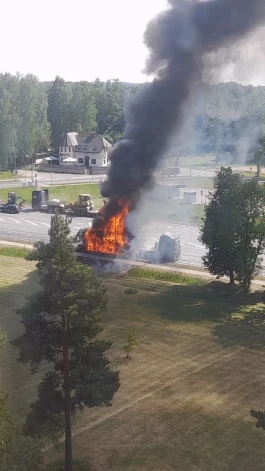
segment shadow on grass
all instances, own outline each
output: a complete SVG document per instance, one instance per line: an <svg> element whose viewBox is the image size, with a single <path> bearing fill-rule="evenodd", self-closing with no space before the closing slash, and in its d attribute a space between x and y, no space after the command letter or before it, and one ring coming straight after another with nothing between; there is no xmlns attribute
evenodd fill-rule
<svg viewBox="0 0 265 471"><path fill-rule="evenodd" d="M265 434L257 431L252 423L247 423L242 420L234 420L227 417L221 417L213 413L206 413L201 410L197 410L190 407L188 411L183 409L160 414L152 420L145 417L145 423L137 423L137 416L129 431L125 434L111 451L107 454L106 467L109 471L135 471L140 470L151 471L160 469L186 471L196 470L211 471L222 471L226 470L235 471L264 471L265 449ZM138 430L141 440L134 435L134 430Z"/></svg>
<svg viewBox="0 0 265 471"><path fill-rule="evenodd" d="M37 271L30 271L30 264L28 268L26 260L25 265L21 266L21 281L12 284L11 275L16 263L19 263L19 259L13 259L9 256L10 260L10 273L8 273L8 267L3 267L7 272L5 285L2 266L2 272L0 290L0 330L5 333L7 337L6 345L1 353L1 362L0 364L2 384L6 387L11 394L11 403L19 418L23 419L28 410L29 405L35 397L36 390L36 386L40 380L39 375L31 376L28 366L22 364L17 361L18 351L11 345L10 341L19 335L23 329L20 316L14 311L23 305L26 297L38 289L38 280ZM25 273L27 267L29 271Z"/></svg>
<svg viewBox="0 0 265 471"><path fill-rule="evenodd" d="M214 281L202 286L170 286L163 290L164 291L147 298L145 304L153 307L158 315L165 319L173 321L190 322L200 322L211 321L209 322L227 321L235 314L246 311L252 313L256 305L262 306L264 296L263 292L259 292L253 293L246 297L242 296L239 292L236 292L236 288L218 281ZM263 310L260 306L259 310Z"/></svg>
<svg viewBox="0 0 265 471"><path fill-rule="evenodd" d="M259 349L265 347L265 305L261 303L253 306L242 307L235 313L214 327L213 332L215 338L225 349L233 346L240 346L252 349Z"/></svg>

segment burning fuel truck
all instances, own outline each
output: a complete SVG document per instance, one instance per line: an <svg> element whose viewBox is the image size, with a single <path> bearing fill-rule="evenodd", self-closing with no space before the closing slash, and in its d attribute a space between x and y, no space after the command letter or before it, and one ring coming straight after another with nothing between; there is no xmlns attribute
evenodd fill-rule
<svg viewBox="0 0 265 471"><path fill-rule="evenodd" d="M158 264L173 263L178 261L180 257L181 253L181 249L180 238L169 233L165 233L160 236L159 240L152 249L148 250L143 249L136 251L125 250L123 254L119 254L119 258L129 259L133 259L139 261L152 264ZM86 240L85 235L88 229L89 228L83 228L85 229L80 229L76 235L73 239L74 246L77 253L86 253Z"/></svg>

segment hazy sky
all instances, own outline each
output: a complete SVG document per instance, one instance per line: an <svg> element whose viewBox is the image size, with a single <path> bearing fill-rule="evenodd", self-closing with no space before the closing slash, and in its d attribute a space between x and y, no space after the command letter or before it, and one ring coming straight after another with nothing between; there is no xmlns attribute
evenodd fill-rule
<svg viewBox="0 0 265 471"><path fill-rule="evenodd" d="M3 0L1 15L2 19L0 31L1 50L0 63L0 71L14 73L18 71L23 74L30 72L36 74L40 80L52 80L58 74L67 80L92 80L98 77L103 80L117 78L126 81L138 82L146 80L141 71L144 66L146 51L142 41L143 32L148 21L158 12L163 10L167 4L166 0L16 0Z"/></svg>
<svg viewBox="0 0 265 471"><path fill-rule="evenodd" d="M91 81L98 77L102 80L117 78L123 81L138 82L144 81L148 78L142 73L147 53L142 41L143 35L147 22L157 13L166 8L167 4L166 0L3 0L1 12L2 21L0 31L1 50L0 63L0 72L20 73L25 74L31 72L38 76L40 80L53 80L57 74L70 81L85 80ZM227 68L219 78L223 80L236 80L244 83L265 84L264 60L255 60L257 49L248 44L247 55L240 66ZM264 41L257 41L258 45L263 45Z"/></svg>

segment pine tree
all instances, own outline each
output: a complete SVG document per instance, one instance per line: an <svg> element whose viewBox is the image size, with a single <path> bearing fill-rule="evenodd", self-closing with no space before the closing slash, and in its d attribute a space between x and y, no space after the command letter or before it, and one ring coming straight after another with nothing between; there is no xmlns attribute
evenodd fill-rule
<svg viewBox="0 0 265 471"><path fill-rule="evenodd" d="M128 334L127 338L127 342L122 348L126 353L127 354L126 357L128 359L130 358L130 354L138 345L139 347L139 343L136 337L135 331L133 330L131 330Z"/></svg>
<svg viewBox="0 0 265 471"><path fill-rule="evenodd" d="M45 375L38 389L38 400L33 403L25 425L26 433L33 436L48 435L55 439L61 431L65 431L65 471L72 471L72 439L71 426L73 414L79 409L103 405L110 406L113 397L119 386L119 373L111 370L110 365L105 353L110 347L112 343L96 338L102 329L100 316L105 309L108 301L104 287L90 268L77 262L73 252L72 242L69 237L70 231L67 221L61 216L57 214L51 218L50 243L39 242L29 258L38 262L37 266L40 278L41 290L31 296L18 312L22 317L22 321L25 327L25 332L13 342L20 352L19 360L30 364L33 373L37 371L41 363L45 361L53 366Z"/></svg>

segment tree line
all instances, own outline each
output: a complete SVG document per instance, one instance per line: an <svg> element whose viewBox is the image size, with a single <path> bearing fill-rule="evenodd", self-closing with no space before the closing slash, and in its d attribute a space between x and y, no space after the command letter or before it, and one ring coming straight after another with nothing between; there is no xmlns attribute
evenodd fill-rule
<svg viewBox="0 0 265 471"><path fill-rule="evenodd" d="M143 85L127 84L114 79L103 83L98 79L91 83L85 81L70 83L57 76L52 83L42 83L32 74L26 76L6 74L0 74L0 165L2 169L14 167L15 161L18 166L31 162L32 155L50 148L57 152L63 135L72 130L84 135L95 131L107 138L112 143L117 142L122 136L125 124L126 105L130 96L134 94ZM222 161L232 162L250 160L255 153L258 140L262 137L265 131L265 87L244 86L236 83L226 83L212 86L206 85L194 96L183 121L183 128L172 141L171 151L173 156L212 153Z"/></svg>
<svg viewBox="0 0 265 471"><path fill-rule="evenodd" d="M68 83L58 76L53 83L41 83L35 76L30 74L25 76L6 74L0 74L0 162L1 170L30 163L33 154L43 152L50 148L57 152L63 135L67 132L74 131L86 135L93 131L103 135L112 143L120 139L124 129L124 109L126 98L137 90L137 86L130 86L122 83L117 80L110 80L106 84L97 80L92 83L84 82Z"/></svg>

